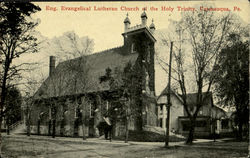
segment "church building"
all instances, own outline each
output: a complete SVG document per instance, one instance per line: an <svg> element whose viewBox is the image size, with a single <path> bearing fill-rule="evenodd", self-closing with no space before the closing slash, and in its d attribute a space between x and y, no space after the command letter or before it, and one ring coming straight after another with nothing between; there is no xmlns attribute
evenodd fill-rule
<svg viewBox="0 0 250 158"><path fill-rule="evenodd" d="M99 128L102 122L105 122L105 118L109 117L113 126L113 136L125 135L125 118L129 116L129 121L128 126L129 130L143 130L145 126L149 127L157 126L157 112L155 92L155 71L154 66L155 44L156 40L154 36L155 27L153 22L148 26L148 18L145 10L141 15L141 25L130 26L131 23L128 14L124 21L124 31L122 34L124 41L123 46L114 48L62 62L55 66L56 60L54 56L50 56L50 72L48 77L35 94L36 99L31 110L31 133L35 134L50 135L52 134L64 136L97 136L102 132Z"/></svg>

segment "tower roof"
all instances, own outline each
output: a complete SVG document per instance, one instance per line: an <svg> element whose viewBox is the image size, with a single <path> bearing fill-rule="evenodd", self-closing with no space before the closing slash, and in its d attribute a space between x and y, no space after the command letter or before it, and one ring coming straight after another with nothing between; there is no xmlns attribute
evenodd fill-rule
<svg viewBox="0 0 250 158"><path fill-rule="evenodd" d="M124 23L129 23L130 24L131 23L129 17L128 19L128 14L127 12L127 17L125 18Z"/></svg>
<svg viewBox="0 0 250 158"><path fill-rule="evenodd" d="M155 29L155 26L153 22L154 22L152 18L152 22L150 26L148 27L151 29Z"/></svg>
<svg viewBox="0 0 250 158"><path fill-rule="evenodd" d="M147 19L147 15L145 11L144 9L144 11L141 15L141 18L146 17Z"/></svg>

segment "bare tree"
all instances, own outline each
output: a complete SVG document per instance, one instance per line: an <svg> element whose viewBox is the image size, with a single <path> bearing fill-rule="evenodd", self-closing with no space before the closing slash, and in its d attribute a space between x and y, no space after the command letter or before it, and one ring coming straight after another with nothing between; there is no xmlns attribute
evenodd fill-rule
<svg viewBox="0 0 250 158"><path fill-rule="evenodd" d="M54 46L56 50L55 53L56 57L58 58L59 62L67 60L73 59L91 54L93 52L93 48L94 44L93 40L88 37L89 36L80 37L72 31L70 32L66 32L61 36L57 38L52 39L51 44L53 48Z"/></svg>
<svg viewBox="0 0 250 158"><path fill-rule="evenodd" d="M36 81L32 79L27 79L28 81L26 85L25 83L25 89L23 89L24 93L24 112L25 116L24 121L26 124L26 128L27 136L30 136L31 132L31 113L32 109L34 106L35 102L34 102L36 99L34 95L35 91L37 91L38 87L41 83L39 83Z"/></svg>
<svg viewBox="0 0 250 158"><path fill-rule="evenodd" d="M67 32L60 38L54 40L57 50L56 52L57 60L62 61L56 68L55 72L51 74L51 75L43 85L46 90L47 88L45 96L50 98L50 104L51 112L53 112L53 116L52 120L53 124L52 136L55 137L55 132L56 134L55 128L57 119L62 122L65 118L64 114L67 110L71 110L84 111L84 107L80 101L78 94L83 93L87 91L89 87L93 86L90 79L89 75L90 65L92 63L88 63L86 55L90 54L93 49L93 41L87 37L80 38L73 32ZM62 106L68 106L62 104L59 98L66 99L62 97L67 95L72 95L73 97L74 107L61 107ZM85 128L86 121L80 121ZM65 125L61 122L61 129L62 131ZM83 132L83 139L85 139L85 135ZM88 107L88 104L84 105ZM82 118L86 118L83 115Z"/></svg>
<svg viewBox="0 0 250 158"><path fill-rule="evenodd" d="M70 79L73 86L72 89L72 94L75 96L74 99L75 104L81 113L80 117L82 125L83 139L86 139L85 134L85 129L89 112L85 111L90 108L85 107L89 105L89 101L86 101L89 99L83 98L82 99L81 104L78 104L78 100L77 95L78 94L82 92L85 92L92 86L89 73L90 69L90 63L87 62L86 55L90 54L93 50L93 41L87 37L85 39L81 40L79 38L75 33L69 33L65 35L67 36L66 37L70 42L71 46L73 49L72 54L71 52L71 57L76 58L78 59L74 60L70 60L66 66L68 71L71 75L71 79ZM60 48L62 48L61 46L60 44Z"/></svg>
<svg viewBox="0 0 250 158"><path fill-rule="evenodd" d="M44 81L45 81L45 77L43 73L41 72L39 72L40 64L43 64L41 63L34 63L28 66L27 71L26 71L21 75L23 75L22 80L19 84L23 98L24 121L25 125L26 123L26 128L27 136L30 136L31 132L31 117L32 111L37 101L41 101L43 98L38 96L37 94L36 94L39 89L39 88ZM36 70L36 74L31 72L35 72Z"/></svg>
<svg viewBox="0 0 250 158"><path fill-rule="evenodd" d="M182 14L182 19L175 23L177 40L174 49L174 58L176 63L174 71L176 80L179 85L179 87L184 108L190 120L190 126L189 133L188 137L186 141L187 144L192 144L196 119L199 111L203 105L206 97L208 96L216 74L214 72L215 66L218 61L218 54L223 46L226 45L224 41L228 34L232 28L232 18L230 14L216 14L215 12L203 11L197 11L188 13L186 12ZM194 105L188 105L187 100L187 95L188 91L187 86L187 79L191 73L194 79L197 93L196 104ZM190 51L192 59L187 61L184 55L189 53L184 48L188 48L187 44L191 45ZM192 60L192 66L186 67Z"/></svg>

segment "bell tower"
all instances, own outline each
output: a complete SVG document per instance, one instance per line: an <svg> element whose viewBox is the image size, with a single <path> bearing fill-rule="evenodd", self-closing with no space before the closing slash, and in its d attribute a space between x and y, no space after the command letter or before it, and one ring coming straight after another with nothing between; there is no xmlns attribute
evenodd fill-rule
<svg viewBox="0 0 250 158"><path fill-rule="evenodd" d="M137 58L135 66L136 74L138 82L141 85L136 90L141 97L138 97L136 103L141 109L141 121L139 121L138 126L143 128L145 125L149 125L156 126L157 121L156 117L155 108L155 99L154 101L155 95L155 73L154 66L155 44L156 40L154 36L155 26L153 21L149 28L147 25L147 15L145 11L141 14L141 24L133 26L130 26L130 21L127 14L127 16L124 21L124 26L125 28L124 33L122 33L124 40L123 52L125 56L134 54Z"/></svg>

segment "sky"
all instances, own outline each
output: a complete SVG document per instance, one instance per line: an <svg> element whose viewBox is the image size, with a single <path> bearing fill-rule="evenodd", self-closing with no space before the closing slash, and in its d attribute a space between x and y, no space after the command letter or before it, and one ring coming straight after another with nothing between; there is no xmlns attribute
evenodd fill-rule
<svg viewBox="0 0 250 158"><path fill-rule="evenodd" d="M148 23L150 24L153 17L156 29L160 29L167 28L169 23L169 19L173 19L176 20L180 19L180 15L181 11L178 11L178 7L187 8L191 7L196 4L202 3L198 1L190 2L181 1L181 3L177 1L159 1L157 2L40 2L34 3L41 7L42 11L35 14L34 18L39 18L41 22L37 28L37 30L41 32L41 34L47 37L51 38L55 36L59 36L68 31L74 31L80 36L88 36L94 39L95 43L95 51L99 51L117 46L122 45L122 38L121 34L124 30L123 22L125 18L128 12L132 25L140 24L140 16L142 12L142 8L147 7ZM230 1L218 1L213 3L218 7L227 7L233 10L235 6L242 10L236 13L241 16L244 21L248 21L248 13L249 3L244 1L240 2ZM70 11L61 10L61 6L68 7L91 7L91 11ZM94 7L112 7L119 9L116 11L100 11L94 10ZM139 11L128 11L123 8L134 8L138 7ZM52 11L54 7L58 8L56 11ZM162 7L166 7L165 11L162 11ZM170 6L174 10L167 10ZM158 8L158 10L152 9L154 8Z"/></svg>
<svg viewBox="0 0 250 158"><path fill-rule="evenodd" d="M36 29L43 36L50 39L61 36L66 32L73 31L80 37L87 36L95 41L94 52L96 52L115 47L121 46L123 43L123 38L121 34L124 32L124 22L127 12L131 22L131 27L141 23L141 19L140 16L143 11L143 7L147 7L146 11L148 18L148 25L151 25L152 18L157 29L167 29L169 25L169 20L179 20L181 13L183 10L187 11L192 9L195 4L199 11L202 1L157 1L153 2L34 2L34 4L39 5L42 10L34 14L31 18L39 19L40 23ZM212 1L209 3L215 4L216 7L221 8L228 8L233 12L239 15L245 22L249 21L249 1L239 1ZM156 92L158 95L165 86L166 80L166 75L158 66L156 69L156 77L158 82L156 84ZM49 57L43 54L39 54L34 57L23 57L27 60L37 60L35 59L49 61ZM60 8L67 8L70 7L81 7L86 9L84 10L75 11L69 10L63 10ZM107 11L99 10L97 9L103 7L109 8L110 7L118 9L115 11ZM85 10L90 8L90 10ZM43 71L47 71L47 69Z"/></svg>

